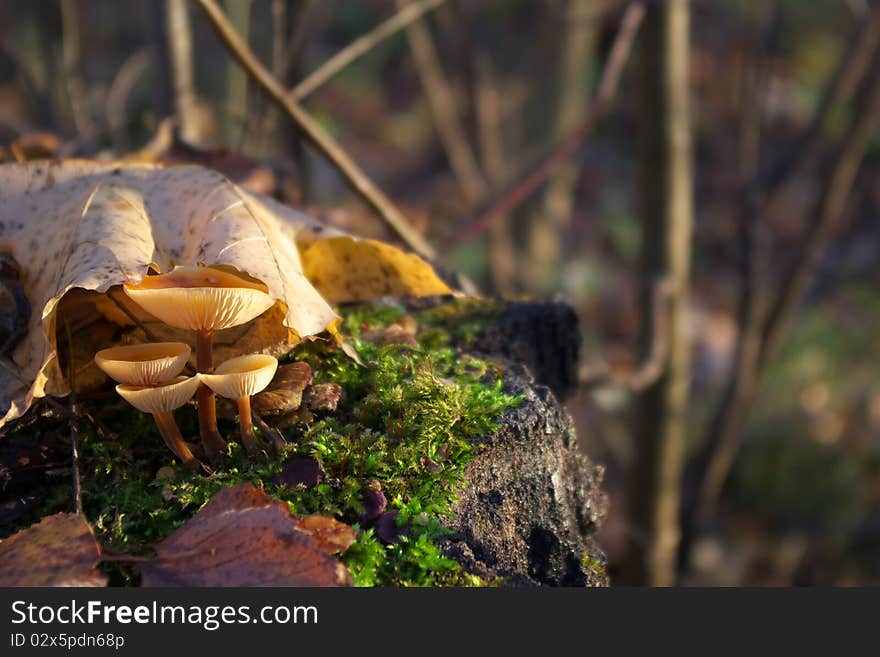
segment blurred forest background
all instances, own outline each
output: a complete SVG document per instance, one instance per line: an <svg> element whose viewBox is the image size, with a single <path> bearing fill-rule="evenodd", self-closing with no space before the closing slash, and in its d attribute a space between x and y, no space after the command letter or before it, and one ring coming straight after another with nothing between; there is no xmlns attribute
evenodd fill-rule
<svg viewBox="0 0 880 657"><path fill-rule="evenodd" d="M870 0L254 0L4 0L0 5L0 162L51 156L205 163L246 185L359 234L402 240L484 293L529 298L560 297L573 305L581 318L584 338L580 391L568 401L584 451L604 466L611 508L602 533L613 584L756 585L880 584L880 156L876 131L880 108L880 9ZM248 74L217 29L233 29L253 55ZM270 89L286 89L286 107Z"/></svg>

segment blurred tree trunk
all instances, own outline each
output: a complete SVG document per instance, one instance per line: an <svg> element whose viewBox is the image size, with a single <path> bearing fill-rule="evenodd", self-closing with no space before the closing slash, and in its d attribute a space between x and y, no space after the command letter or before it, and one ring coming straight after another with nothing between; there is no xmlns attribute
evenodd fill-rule
<svg viewBox="0 0 880 657"><path fill-rule="evenodd" d="M583 120L589 98L589 74L593 60L599 19L605 4L594 0L569 0L564 15L565 30L561 46L559 75L559 89L555 111L552 121L552 143L559 142ZM523 286L538 293L548 292L557 287L563 235L570 223L580 164L577 160L573 160L560 168L550 180L540 202L530 218L525 243L527 267L523 268Z"/></svg>
<svg viewBox="0 0 880 657"><path fill-rule="evenodd" d="M201 143L203 134L197 103L197 99L194 87L194 72L192 34L187 0L166 0L165 7L166 35L173 92L173 105L178 124L179 133L182 139L190 143Z"/></svg>
<svg viewBox="0 0 880 657"><path fill-rule="evenodd" d="M639 208L643 224L642 266L644 284L642 308L648 309L651 283L664 276L670 284L665 325L657 327L665 333L667 359L663 376L639 397L636 410L636 459L628 492L630 533L624 577L629 584L668 586L676 582L676 556L679 539L679 512L685 445L690 364L687 313L693 205L692 159L689 100L689 0L668 0L647 6L640 51L640 155ZM642 331L645 350L651 343L651 314L645 310Z"/></svg>
<svg viewBox="0 0 880 657"><path fill-rule="evenodd" d="M226 78L226 98L223 124L224 128L226 146L233 149L240 150L247 137L247 119L249 114L248 75L234 60L229 59L227 63ZM224 4L227 16L239 35L247 42L249 41L252 5L250 0L227 0Z"/></svg>

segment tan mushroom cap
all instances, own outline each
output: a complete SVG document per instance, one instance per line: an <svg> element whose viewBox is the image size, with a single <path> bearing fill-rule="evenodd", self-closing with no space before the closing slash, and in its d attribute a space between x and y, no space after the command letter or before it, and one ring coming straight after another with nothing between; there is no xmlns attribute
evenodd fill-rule
<svg viewBox="0 0 880 657"><path fill-rule="evenodd" d="M237 399L254 395L267 387L274 377L278 364L277 359L267 355L256 354L237 357L227 360L215 369L214 374L200 374L201 381L217 394L228 399Z"/></svg>
<svg viewBox="0 0 880 657"><path fill-rule="evenodd" d="M186 377L181 376L172 381L154 386L142 386L116 385L116 392L136 408L145 413L154 413L169 412L183 405L192 398L199 386L200 381L198 376Z"/></svg>
<svg viewBox="0 0 880 657"><path fill-rule="evenodd" d="M178 266L166 274L145 277L139 284L125 284L122 289L139 306L169 326L191 330L219 330L243 324L255 318L273 306L275 301L270 297L266 286L217 268L196 266Z"/></svg>
<svg viewBox="0 0 880 657"><path fill-rule="evenodd" d="M187 344L178 342L159 342L155 343L114 347L98 351L94 358L98 367L110 377L119 383L134 386L152 386L172 379L180 374L190 356L191 350Z"/></svg>

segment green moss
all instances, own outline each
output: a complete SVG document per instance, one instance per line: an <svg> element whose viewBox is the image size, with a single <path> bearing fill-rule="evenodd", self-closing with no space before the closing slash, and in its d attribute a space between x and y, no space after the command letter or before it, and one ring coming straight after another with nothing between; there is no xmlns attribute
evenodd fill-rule
<svg viewBox="0 0 880 657"><path fill-rule="evenodd" d="M598 578L603 580L606 576L606 567L602 560L588 553L583 555L581 562L586 569L594 574Z"/></svg>
<svg viewBox="0 0 880 657"><path fill-rule="evenodd" d="M448 533L441 525L442 516L449 513L468 461L479 448L474 438L494 432L499 415L520 401L503 392L500 374L493 365L467 356L450 347L456 337L439 340L437 336L453 324L466 331L488 316L484 309L453 302L455 310L447 315L435 309L418 313L420 347L396 345L378 346L359 338L363 330L397 321L405 312L401 306L360 305L344 312L343 332L366 364L362 368L340 352L320 342L307 343L294 350L288 357L310 361L317 382L338 382L347 394L336 413L307 424L290 424L281 428L290 442L281 455L246 456L237 444L231 442L225 469L208 476L195 476L175 461L162 444L150 418L117 404L101 412L101 421L118 439L102 440L91 430L83 431L80 445L84 509L100 540L111 551L140 554L185 522L219 489L244 481L264 486L268 493L287 502L295 514L319 513L332 515L358 528L356 542L341 556L359 586L388 585L415 586L484 584L480 580L461 572L457 564L442 555L437 542ZM378 482L405 533L398 542L385 546L370 529L359 526L364 512L363 493L369 482ZM310 456L320 463L324 479L310 490L271 483L287 458L296 455ZM70 509L70 482L66 477L46 490L40 515ZM195 413L190 409L176 413L184 435L196 436ZM135 571L114 564L112 572L116 584L136 583ZM234 436L232 422L220 427ZM440 321L439 329L428 320Z"/></svg>

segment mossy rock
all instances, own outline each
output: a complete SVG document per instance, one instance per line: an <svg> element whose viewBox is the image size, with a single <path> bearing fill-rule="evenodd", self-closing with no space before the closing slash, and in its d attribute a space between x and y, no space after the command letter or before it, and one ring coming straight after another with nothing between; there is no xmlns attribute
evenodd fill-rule
<svg viewBox="0 0 880 657"><path fill-rule="evenodd" d="M357 541L341 556L359 586L500 585L605 585L604 558L594 538L606 504L599 488L602 472L577 451L571 419L542 379L563 395L577 356L577 327L573 312L560 304L537 306L480 300L446 298L366 304L341 308L344 335L365 364L361 367L326 341L307 342L291 352L287 359L308 361L315 374L314 386L337 384L345 393L335 410L326 400L285 418L272 418L289 442L279 455L271 450L250 458L232 441L224 468L210 476L194 475L176 462L162 445L151 422L111 395L79 401L88 416L79 421L80 464L85 514L103 545L115 553L150 554L150 546L180 526L219 489L245 481L263 486L269 494L288 502L294 514L329 514L356 527ZM10 429L0 443L0 538L49 514L72 509L67 420L44 408L36 410ZM321 474L299 485L278 477L290 459L311 459ZM108 569L113 584L138 585L137 567L115 563ZM190 407L176 413L183 435L196 440L195 412ZM221 418L221 429L231 438L236 431L232 416Z"/></svg>

